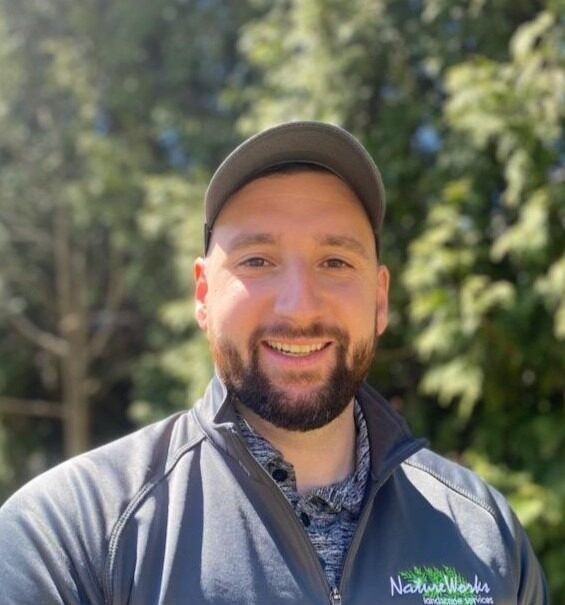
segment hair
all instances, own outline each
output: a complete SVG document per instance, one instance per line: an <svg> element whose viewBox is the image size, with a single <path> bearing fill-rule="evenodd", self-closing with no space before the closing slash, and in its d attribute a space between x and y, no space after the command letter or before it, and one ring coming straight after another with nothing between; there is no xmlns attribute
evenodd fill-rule
<svg viewBox="0 0 565 605"><path fill-rule="evenodd" d="M251 176L246 182L246 184L255 179L269 176L279 174L287 175L304 172L321 172L331 174L335 174L329 169L322 165L303 161L295 161L272 165L259 171Z"/></svg>

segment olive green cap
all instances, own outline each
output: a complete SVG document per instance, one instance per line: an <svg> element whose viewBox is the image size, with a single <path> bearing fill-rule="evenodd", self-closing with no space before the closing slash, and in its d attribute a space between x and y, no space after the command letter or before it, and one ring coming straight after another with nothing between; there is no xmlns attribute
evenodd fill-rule
<svg viewBox="0 0 565 605"><path fill-rule="evenodd" d="M377 238L383 222L385 209L385 191L380 173L370 154L357 139L341 127L332 124L314 121L295 121L277 125L260 132L244 141L225 158L212 177L205 195L205 209L204 244L207 251L213 225L224 205L235 192L265 170L291 163L316 164L339 176L355 193L363 205Z"/></svg>

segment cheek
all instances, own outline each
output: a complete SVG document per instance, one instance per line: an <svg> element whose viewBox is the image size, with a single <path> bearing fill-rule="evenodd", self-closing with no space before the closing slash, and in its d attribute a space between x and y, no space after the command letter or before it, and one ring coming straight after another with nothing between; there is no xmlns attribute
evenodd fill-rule
<svg viewBox="0 0 565 605"><path fill-rule="evenodd" d="M366 331L375 320L377 307L377 287L373 280L367 279L363 284L356 283L349 291L335 292L338 297L338 304L346 310L349 323L358 326Z"/></svg>
<svg viewBox="0 0 565 605"><path fill-rule="evenodd" d="M247 287L240 281L226 278L222 284L221 277L210 289L208 296L208 310L210 327L219 336L236 333L245 329L246 324L251 320L256 313L256 300Z"/></svg>

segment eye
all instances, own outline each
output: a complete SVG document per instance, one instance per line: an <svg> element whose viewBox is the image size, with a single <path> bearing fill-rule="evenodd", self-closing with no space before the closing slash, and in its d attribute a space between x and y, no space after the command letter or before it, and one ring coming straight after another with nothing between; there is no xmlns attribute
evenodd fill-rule
<svg viewBox="0 0 565 605"><path fill-rule="evenodd" d="M240 266L247 267L266 267L272 264L264 258L260 257L252 257L244 260L240 262Z"/></svg>
<svg viewBox="0 0 565 605"><path fill-rule="evenodd" d="M323 262L323 266L329 268L334 268L338 269L345 268L350 268L353 266L352 265L345 261L341 259L337 258L332 258L328 259Z"/></svg>

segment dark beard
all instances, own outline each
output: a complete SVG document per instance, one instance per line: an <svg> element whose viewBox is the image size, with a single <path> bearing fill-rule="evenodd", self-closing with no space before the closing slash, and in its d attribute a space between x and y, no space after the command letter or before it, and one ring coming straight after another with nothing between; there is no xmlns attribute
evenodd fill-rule
<svg viewBox="0 0 565 605"><path fill-rule="evenodd" d="M235 347L228 341L221 341L215 344L214 355L220 375L226 386L228 393L263 419L280 428L303 432L323 427L341 414L352 399L367 375L373 358L376 344L376 337L361 343L354 348L350 366L347 362L347 353L350 339L346 333L338 328L315 324L306 329L299 329L281 325L267 329L259 328L250 336L249 348L251 355L250 364L246 367L241 356ZM283 391L275 387L259 366L259 348L261 340L272 339L278 336L288 338L326 338L333 340L337 345L335 365L325 384L316 390L302 397L296 398L290 397ZM308 384L309 374L297 374L294 378Z"/></svg>

